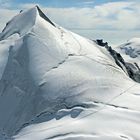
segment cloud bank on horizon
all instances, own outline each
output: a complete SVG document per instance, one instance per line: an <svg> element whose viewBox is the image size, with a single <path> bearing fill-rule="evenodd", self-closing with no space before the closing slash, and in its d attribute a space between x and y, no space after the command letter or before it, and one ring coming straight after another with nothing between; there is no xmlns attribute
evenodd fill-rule
<svg viewBox="0 0 140 140"><path fill-rule="evenodd" d="M123 38L123 37L127 39L131 38L131 36L140 37L140 32L139 34L140 28L140 1L138 0L112 0L114 1L108 0L69 0L71 1L63 0L45 0L47 1L39 0L0 0L0 31L5 25L5 23L15 15L22 9L27 9L32 7L36 5L39 5L42 9L53 21L62 26L69 29L73 30L77 30L77 32L84 35L88 37L91 37L93 32L94 32L93 37L95 34L95 38L103 37L107 39L111 38L113 34L115 38L119 40L119 38ZM104 35L100 35L101 32ZM101 31L100 33L98 32Z"/></svg>

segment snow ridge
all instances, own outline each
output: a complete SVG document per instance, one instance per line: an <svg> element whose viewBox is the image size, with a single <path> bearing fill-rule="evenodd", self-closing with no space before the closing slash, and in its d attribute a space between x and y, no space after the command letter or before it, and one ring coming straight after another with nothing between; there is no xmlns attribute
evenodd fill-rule
<svg viewBox="0 0 140 140"><path fill-rule="evenodd" d="M0 35L0 40L1 40L5 39L14 34L17 33L21 36L23 36L29 32L35 25L36 24L36 20L38 20L38 16L42 17L45 20L51 24L55 27L54 23L48 18L45 15L40 9L38 6L36 6L24 12L19 13L17 16L16 16L10 21L6 24L6 26Z"/></svg>
<svg viewBox="0 0 140 140"><path fill-rule="evenodd" d="M39 14L41 18L42 17L43 18L55 27L55 24L44 14L38 6L36 6Z"/></svg>
<svg viewBox="0 0 140 140"><path fill-rule="evenodd" d="M2 112L0 116L0 139L10 138L16 140L31 140L54 139L85 139L106 140L113 139L120 140L134 136L138 139L140 139L139 132L140 131L139 124L140 106L139 102L140 98L139 94L140 84L129 78L125 60L118 53L108 46L104 47L100 47L97 43L83 37L54 24L40 9L37 5L35 7L19 14L10 21L0 35L0 86L0 112ZM127 127L127 132L123 130ZM119 126L123 123L122 127Z"/></svg>

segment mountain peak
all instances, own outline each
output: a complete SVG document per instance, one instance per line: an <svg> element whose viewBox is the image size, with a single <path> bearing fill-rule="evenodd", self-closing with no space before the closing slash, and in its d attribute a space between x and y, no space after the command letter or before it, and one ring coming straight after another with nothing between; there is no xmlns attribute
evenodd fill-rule
<svg viewBox="0 0 140 140"><path fill-rule="evenodd" d="M40 16L41 17L47 21L54 26L56 25L45 15L39 7L39 6L36 5L36 7Z"/></svg>
<svg viewBox="0 0 140 140"><path fill-rule="evenodd" d="M126 63L125 59L105 42L102 40L93 41L76 34L58 25L55 26L45 15L38 6L34 6L34 7L22 13L22 11L9 22L3 31L0 36L1 41L0 42L0 140L6 140L10 139L18 140L71 139L93 139L100 140L117 139L130 138L140 140L140 126L139 128L140 121L139 117L140 113L140 84L135 82L135 81L140 79L140 74L138 73L140 68L138 64ZM134 61L139 63L140 57L136 57ZM130 78L130 75L134 80L133 82ZM123 128L119 125L123 123ZM128 134L125 130L126 126ZM16 36L18 34L22 37Z"/></svg>
<svg viewBox="0 0 140 140"><path fill-rule="evenodd" d="M53 22L45 15L39 7L40 6L36 6L26 11L24 11L15 16L15 17L8 22L0 35L0 40L6 39L7 38L13 34L17 33L21 36L25 35L29 30L30 32L30 28L31 30L32 28L36 23L36 20L38 20L38 16L39 16L44 19L44 20L48 22L53 26L55 26Z"/></svg>

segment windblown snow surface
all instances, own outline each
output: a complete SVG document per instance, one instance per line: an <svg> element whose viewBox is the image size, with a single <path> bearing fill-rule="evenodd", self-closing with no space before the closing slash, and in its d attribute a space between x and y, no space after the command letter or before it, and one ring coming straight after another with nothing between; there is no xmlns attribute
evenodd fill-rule
<svg viewBox="0 0 140 140"><path fill-rule="evenodd" d="M124 70L116 64L116 62L110 53L103 47L101 47L95 42L80 36L65 29L50 21L37 6L19 14L6 24L7 25L0 35L0 117L0 140L140 140L140 84L132 80ZM140 63L139 58L136 63Z"/></svg>

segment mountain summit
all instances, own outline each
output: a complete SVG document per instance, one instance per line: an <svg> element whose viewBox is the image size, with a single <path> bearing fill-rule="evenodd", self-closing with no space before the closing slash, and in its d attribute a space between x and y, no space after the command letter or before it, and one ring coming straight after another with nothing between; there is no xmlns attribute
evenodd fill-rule
<svg viewBox="0 0 140 140"><path fill-rule="evenodd" d="M24 12L22 12L9 21L0 35L0 115L0 139L31 140L55 139L76 140L80 140L84 139L89 140L93 139L96 140L119 140L135 138L136 139L140 139L139 133L140 129L139 125L140 123L139 117L140 113L139 93L140 89L140 84L132 80L124 64L119 58L117 53L112 53L113 51L109 46L102 47L95 41L90 40L65 29L54 23L36 6Z"/></svg>
<svg viewBox="0 0 140 140"><path fill-rule="evenodd" d="M25 35L26 33L30 31L39 19L40 18L44 19L47 22L54 26L55 26L54 23L51 22L49 18L47 18L43 12L42 12L38 6L36 6L24 12L22 12L18 15L16 16L10 21L6 24L6 26L2 32L0 36L0 40L4 39L8 37L13 34L17 33L21 36Z"/></svg>

